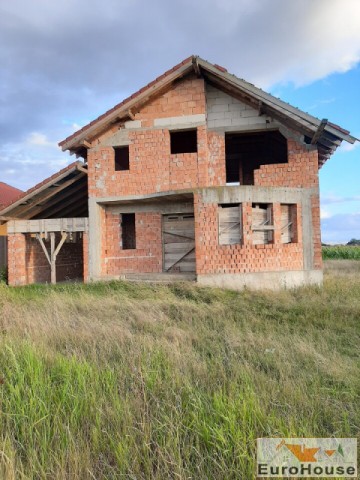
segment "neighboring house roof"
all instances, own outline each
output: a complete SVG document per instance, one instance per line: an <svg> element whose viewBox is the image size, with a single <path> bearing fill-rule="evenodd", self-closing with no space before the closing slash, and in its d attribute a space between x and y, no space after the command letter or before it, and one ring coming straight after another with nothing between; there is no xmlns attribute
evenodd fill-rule
<svg viewBox="0 0 360 480"><path fill-rule="evenodd" d="M0 182L0 207L4 205L8 204L13 201L17 198L22 194L22 191L3 182Z"/></svg>
<svg viewBox="0 0 360 480"><path fill-rule="evenodd" d="M16 199L8 202L0 211L0 220L5 221L12 218L34 219L39 218L75 217L88 216L87 170L86 165L82 162L78 161L71 164L66 167L25 192L21 192L20 197L18 193Z"/></svg>
<svg viewBox="0 0 360 480"><path fill-rule="evenodd" d="M307 142L317 146L319 151L319 167L327 160L343 140L353 144L357 139L349 134L350 132L326 120L321 120L267 93L242 79L228 73L226 69L218 65L210 63L197 56L190 56L138 91L115 106L58 144L64 149L83 155L91 140L115 122L133 118L134 110L138 109L152 98L157 95L176 80L193 71L198 75L217 87L258 109L260 114L266 114L280 121L285 123L305 136Z"/></svg>

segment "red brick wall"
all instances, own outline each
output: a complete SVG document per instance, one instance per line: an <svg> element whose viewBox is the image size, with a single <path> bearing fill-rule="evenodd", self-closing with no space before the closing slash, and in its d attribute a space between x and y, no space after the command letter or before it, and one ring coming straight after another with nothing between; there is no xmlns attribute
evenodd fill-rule
<svg viewBox="0 0 360 480"><path fill-rule="evenodd" d="M156 212L140 212L135 214L136 240L136 249L123 250L121 243L121 218L119 213L113 212L111 208L108 208L105 213L103 221L103 240L102 275L115 276L128 273L157 273L162 271L162 223L161 214Z"/></svg>
<svg viewBox="0 0 360 480"><path fill-rule="evenodd" d="M252 245L251 218L252 203L242 203L243 233L243 245L219 245L218 238L218 205L214 203L205 204L202 200L200 195L195 195L195 217L197 274L229 273L239 273L269 271L298 270L303 270L303 250L300 236L298 243L280 244L280 231L276 232L274 236L274 243L265 245ZM274 227L279 227L281 214L280 204L274 204ZM298 205L297 217L298 221L297 230L301 232L300 224L301 214L301 209Z"/></svg>
<svg viewBox="0 0 360 480"><path fill-rule="evenodd" d="M25 285L27 282L27 274L25 265L26 244L26 240L25 235L19 234L8 235L8 281L9 285Z"/></svg>
<svg viewBox="0 0 360 480"><path fill-rule="evenodd" d="M318 187L318 151L308 151L306 147L292 140L288 140L288 163L282 164L263 165L259 169L254 171L254 184L260 186L273 186L296 187Z"/></svg>
<svg viewBox="0 0 360 480"><path fill-rule="evenodd" d="M152 127L154 118L162 118L186 115L192 115L204 113L206 109L205 86L203 79L198 79L194 74L186 78L175 83L172 88L159 97L152 100L135 115L136 120L142 120L142 127Z"/></svg>
<svg viewBox="0 0 360 480"><path fill-rule="evenodd" d="M51 281L50 266L40 245L37 239L27 234L15 234L9 236L9 285L22 285L36 283L45 283ZM56 267L57 282L68 280L83 279L83 241L79 237L76 243L64 243L57 257ZM56 246L60 239L60 233L56 233ZM44 243L49 252L49 241Z"/></svg>

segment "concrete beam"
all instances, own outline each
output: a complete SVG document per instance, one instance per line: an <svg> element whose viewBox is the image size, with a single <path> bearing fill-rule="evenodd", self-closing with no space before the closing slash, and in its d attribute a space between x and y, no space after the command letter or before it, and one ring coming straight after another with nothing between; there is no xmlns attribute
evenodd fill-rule
<svg viewBox="0 0 360 480"><path fill-rule="evenodd" d="M89 198L89 271L89 280L93 280L101 277L101 234L102 230L101 219L101 206L97 203L96 199Z"/></svg>

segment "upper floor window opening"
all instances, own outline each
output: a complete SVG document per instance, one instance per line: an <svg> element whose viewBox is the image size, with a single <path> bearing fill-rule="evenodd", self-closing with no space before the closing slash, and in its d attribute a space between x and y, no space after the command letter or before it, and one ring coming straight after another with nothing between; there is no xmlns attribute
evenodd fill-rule
<svg viewBox="0 0 360 480"><path fill-rule="evenodd" d="M192 129L188 130L178 130L170 131L170 136L171 154L193 153L197 153L197 129Z"/></svg>
<svg viewBox="0 0 360 480"><path fill-rule="evenodd" d="M229 133L225 135L226 180L227 184L254 185L254 170L259 169L261 165L286 163L288 162L287 141L285 137L278 131L267 131L265 132L237 133Z"/></svg>
<svg viewBox="0 0 360 480"><path fill-rule="evenodd" d="M128 145L124 146L114 147L114 159L115 171L125 171L130 169L129 158L129 146Z"/></svg>

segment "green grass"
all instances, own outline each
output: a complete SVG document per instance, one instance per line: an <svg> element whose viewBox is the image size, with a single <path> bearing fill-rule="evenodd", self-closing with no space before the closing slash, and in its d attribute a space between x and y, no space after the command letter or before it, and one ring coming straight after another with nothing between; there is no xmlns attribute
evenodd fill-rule
<svg viewBox="0 0 360 480"><path fill-rule="evenodd" d="M322 247L323 260L332 260L332 259L336 260L340 259L347 260L360 260L360 246L347 246L330 246Z"/></svg>
<svg viewBox="0 0 360 480"><path fill-rule="evenodd" d="M116 282L94 285L34 286L12 289L0 284L0 480L75 479L253 479L255 469L255 439L261 436L358 436L360 421L360 328L360 270L354 261L352 267L339 273L332 267L327 275L324 288L311 287L279 292L235 292L216 289L198 288L187 283L165 286Z"/></svg>

